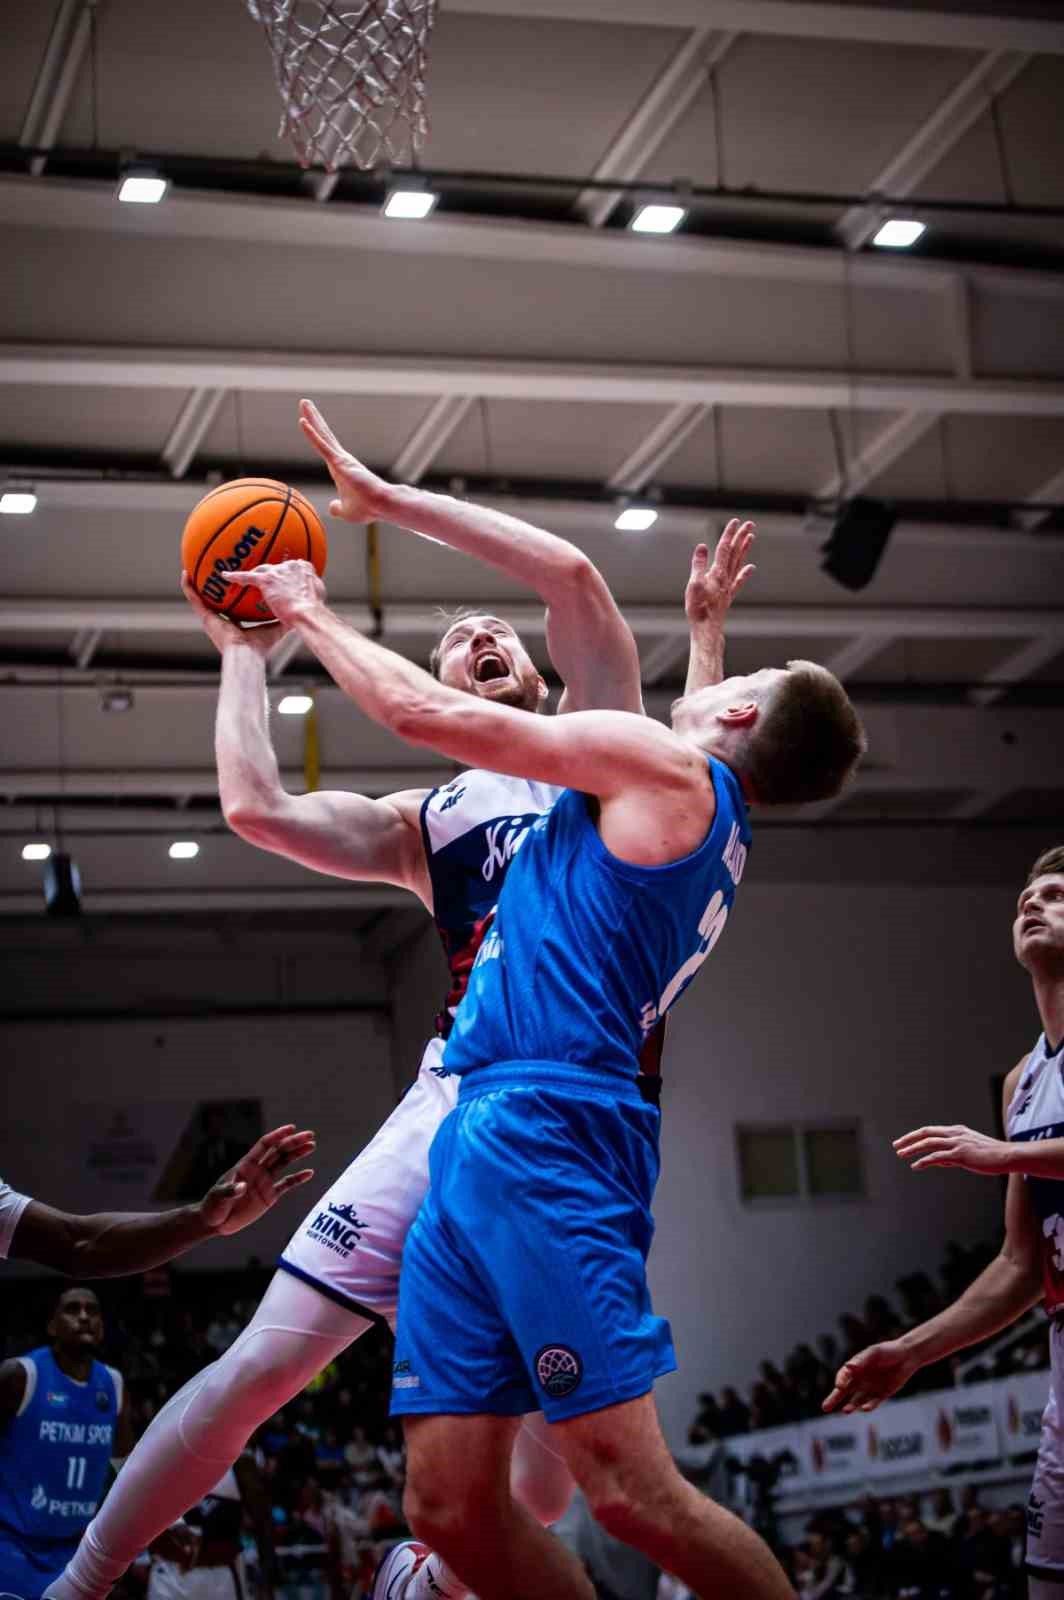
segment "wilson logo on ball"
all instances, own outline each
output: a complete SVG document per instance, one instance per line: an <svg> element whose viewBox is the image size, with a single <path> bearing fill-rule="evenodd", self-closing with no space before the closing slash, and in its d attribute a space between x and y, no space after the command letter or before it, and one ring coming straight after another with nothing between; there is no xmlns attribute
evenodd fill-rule
<svg viewBox="0 0 1064 1600"><path fill-rule="evenodd" d="M218 557L214 563L214 570L203 582L201 593L218 602L224 597L226 585L225 574L229 571L238 569L242 563L255 547L266 535L263 530L252 527L245 532L233 549L228 558Z"/></svg>

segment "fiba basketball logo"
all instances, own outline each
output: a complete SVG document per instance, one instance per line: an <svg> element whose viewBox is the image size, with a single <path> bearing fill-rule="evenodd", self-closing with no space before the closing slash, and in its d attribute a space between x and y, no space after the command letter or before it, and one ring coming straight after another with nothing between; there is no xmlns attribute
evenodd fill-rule
<svg viewBox="0 0 1064 1600"><path fill-rule="evenodd" d="M562 1346L546 1346L539 1351L535 1359L535 1367L537 1378L547 1394L556 1399L564 1398L576 1389L583 1376L582 1364L578 1355L569 1348Z"/></svg>

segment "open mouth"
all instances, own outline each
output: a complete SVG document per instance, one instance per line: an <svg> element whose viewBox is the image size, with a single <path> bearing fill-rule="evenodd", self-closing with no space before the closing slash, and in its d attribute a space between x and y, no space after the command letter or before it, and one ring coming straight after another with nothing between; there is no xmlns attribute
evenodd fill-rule
<svg viewBox="0 0 1064 1600"><path fill-rule="evenodd" d="M509 669L506 663L500 655L490 652L484 652L475 662L473 674L474 680L478 683L485 683L509 677Z"/></svg>

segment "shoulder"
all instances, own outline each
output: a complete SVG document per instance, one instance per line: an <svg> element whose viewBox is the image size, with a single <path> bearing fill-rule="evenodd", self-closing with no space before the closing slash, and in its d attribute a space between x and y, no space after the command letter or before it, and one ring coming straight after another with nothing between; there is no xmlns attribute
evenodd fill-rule
<svg viewBox="0 0 1064 1600"><path fill-rule="evenodd" d="M19 1414L32 1397L37 1375L33 1354L4 1360L0 1365L0 1416L12 1418Z"/></svg>

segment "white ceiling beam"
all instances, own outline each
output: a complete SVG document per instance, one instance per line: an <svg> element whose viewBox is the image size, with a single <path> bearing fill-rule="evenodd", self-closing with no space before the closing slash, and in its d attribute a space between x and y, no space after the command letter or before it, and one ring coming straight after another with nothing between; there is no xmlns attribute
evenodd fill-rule
<svg viewBox="0 0 1064 1600"><path fill-rule="evenodd" d="M992 705L1004 697L1009 686L1022 682L1046 665L1057 655L1064 652L1064 620L1053 630L1048 630L1010 654L991 671L986 674L984 683L970 691L970 700L979 705Z"/></svg>
<svg viewBox="0 0 1064 1600"><path fill-rule="evenodd" d="M1064 504L1064 469L1061 469L1041 485L1028 499L1033 506L1043 507L1047 504ZM1014 514L1014 522L1031 533L1044 525L1050 519L1051 513L1043 508L1029 511L1019 511Z"/></svg>
<svg viewBox="0 0 1064 1600"><path fill-rule="evenodd" d="M957 270L948 263L878 251L852 256L840 249L687 236L653 237L622 230L600 230L552 223L439 214L412 228L383 217L378 207L317 206L305 201L209 191L175 190L160 207L117 206L112 184L49 177L43 183L18 175L0 176L0 226L102 232L111 237L233 240L249 246L290 244L300 248L382 252L387 254L548 263L594 270L615 270L825 284L841 288L849 275L855 287L883 288L912 293L936 293ZM1024 268L966 267L976 287L1064 299L1062 275Z"/></svg>
<svg viewBox="0 0 1064 1600"><path fill-rule="evenodd" d="M650 481L705 420L709 413L707 407L701 404L679 404L671 407L645 438L609 476L608 485L621 491L637 491Z"/></svg>
<svg viewBox="0 0 1064 1600"><path fill-rule="evenodd" d="M60 0L19 137L21 146L50 149L56 144L64 116L84 60L91 35L92 0ZM43 171L47 157L36 154L30 161L30 170L36 177Z"/></svg>
<svg viewBox="0 0 1064 1600"><path fill-rule="evenodd" d="M686 661L689 649L688 637L667 636L656 640L641 659L641 681L644 686L652 686L671 675Z"/></svg>
<svg viewBox="0 0 1064 1600"><path fill-rule="evenodd" d="M933 410L905 412L892 419L881 430L849 463L844 477L836 473L823 482L816 495L819 500L830 501L859 494L939 423L941 414Z"/></svg>
<svg viewBox="0 0 1064 1600"><path fill-rule="evenodd" d="M893 199L908 196L964 136L996 96L1002 94L1029 62L1029 56L1021 52L993 51L977 61L892 160L865 186L869 196L888 195ZM869 204L847 209L835 224L837 235L852 252L861 249L876 231L883 217L883 208L872 198Z"/></svg>
<svg viewBox="0 0 1064 1600"><path fill-rule="evenodd" d="M447 0L450 11L545 20L682 28L707 27L768 35L975 50L1019 49L1033 52L1064 53L1064 22L988 14L982 9L933 10L894 4L795 3L791 0Z"/></svg>
<svg viewBox="0 0 1064 1600"><path fill-rule="evenodd" d="M969 380L901 374L761 368L716 368L614 363L575 363L345 355L336 357L285 352L7 343L0 345L0 383L169 389L208 386L272 392L362 395L478 395L487 399L554 400L620 404L703 405L810 409L847 408L993 415L1064 416L1064 383L1041 380L975 379Z"/></svg>
<svg viewBox="0 0 1064 1600"><path fill-rule="evenodd" d="M282 906L289 909L321 909L347 905L364 909L408 905L409 891L382 884L357 884L345 879L331 888L324 885L305 888L250 886L237 889L213 889L209 884L190 890L150 887L141 890L103 888L84 883L81 897L84 910L91 914L130 912L168 913L267 909ZM40 888L36 890L0 890L0 916L41 912L43 903Z"/></svg>
<svg viewBox="0 0 1064 1600"><path fill-rule="evenodd" d="M418 483L466 416L474 402L474 395L449 394L438 397L427 414L404 445L392 464L390 475L395 481L412 484Z"/></svg>
<svg viewBox="0 0 1064 1600"><path fill-rule="evenodd" d="M66 769L60 777L55 768L6 770L0 773L0 795L13 798L61 793L64 798L111 797L131 796L172 798L175 794L218 798L218 777L215 769L134 769L126 767L119 769ZM331 787L374 796L443 784L457 768L440 758L437 765L426 765L426 751L417 751L420 765L380 768L335 768L323 765L322 774ZM303 793L305 779L302 769L283 768L280 781L290 793Z"/></svg>
<svg viewBox="0 0 1064 1600"><path fill-rule="evenodd" d="M146 481L111 479L85 480L38 479L35 484L41 516L60 510L121 512L140 515L161 512L172 518L185 518L195 502L213 486L203 480L172 483L157 479ZM965 524L911 522L902 519L892 533L892 544L942 553L950 550L972 555L978 552L1023 551L1032 559L1035 546L1017 545L1015 533L1007 529ZM613 520L613 508L601 500L560 500L499 494L491 497L491 504L581 542L590 529L600 529ZM730 513L727 509L714 510L663 505L653 536L697 541L706 537L707 527L722 526ZM760 536L809 543L807 517L774 512L755 513ZM320 480L307 480L295 474L289 479L325 517L334 489ZM830 521L824 520L823 537L830 530ZM737 502L735 515L747 510Z"/></svg>
<svg viewBox="0 0 1064 1600"><path fill-rule="evenodd" d="M99 646L102 636L102 629L87 627L77 630L69 648L69 653L80 672L87 670Z"/></svg>
<svg viewBox="0 0 1064 1600"><path fill-rule="evenodd" d="M894 638L1029 639L1035 634L1060 634L1062 614L1054 609L1030 608L872 606L848 599L835 606L737 605L729 615L728 632L730 638L838 638L846 642L856 633L888 641ZM28 599L0 596L0 632L14 634L54 630L73 633L85 627L157 634L199 633L201 624L193 611L182 601L142 601L107 598ZM434 602L389 604L385 616L385 637L393 641L435 637L440 623ZM636 604L623 608L634 631L641 636L686 637L688 627L682 608ZM518 630L536 638L544 635L543 607L529 602L506 603L506 617ZM368 606L335 600L332 609L358 629L369 630L374 622Z"/></svg>
<svg viewBox="0 0 1064 1600"><path fill-rule="evenodd" d="M846 683L872 659L893 641L888 637L868 634L858 634L851 639L838 651L831 656L824 664L841 682Z"/></svg>
<svg viewBox="0 0 1064 1600"><path fill-rule="evenodd" d="M696 28L680 46L599 161L591 176L597 182L631 182L638 178L671 131L685 115L705 85L712 70L723 61L735 41L735 34L715 32L708 28ZM603 226L623 194L623 190L586 189L576 198L575 207L595 228Z"/></svg>
<svg viewBox="0 0 1064 1600"><path fill-rule="evenodd" d="M223 387L201 387L192 388L184 402L162 451L162 458L175 480L183 478L205 439L227 394Z"/></svg>

